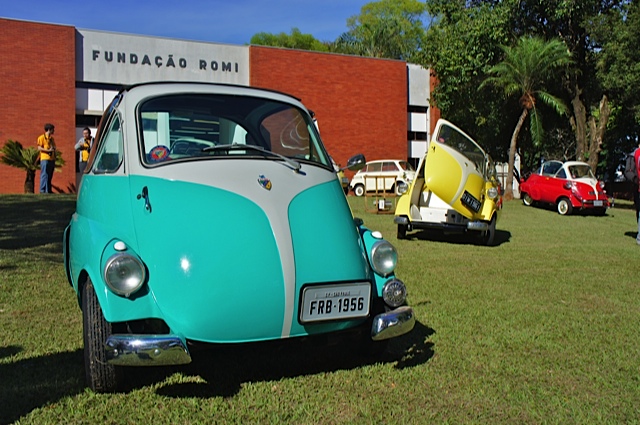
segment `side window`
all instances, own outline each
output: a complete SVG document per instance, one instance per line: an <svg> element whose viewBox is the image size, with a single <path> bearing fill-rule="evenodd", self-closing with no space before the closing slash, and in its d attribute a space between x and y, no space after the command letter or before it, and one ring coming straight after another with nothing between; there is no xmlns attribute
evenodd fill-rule
<svg viewBox="0 0 640 425"><path fill-rule="evenodd" d="M114 115L111 122L108 124L106 132L95 158L93 172L98 174L107 173L113 173L119 169L123 159L123 152L124 148L122 131L118 115Z"/></svg>
<svg viewBox="0 0 640 425"><path fill-rule="evenodd" d="M368 164L367 166L367 172L381 172L382 168L382 163L379 162L377 163Z"/></svg>
<svg viewBox="0 0 640 425"><path fill-rule="evenodd" d="M562 179L567 179L567 177L566 173L564 169L559 169L561 170L557 173L556 177Z"/></svg>
<svg viewBox="0 0 640 425"><path fill-rule="evenodd" d="M382 171L385 172L394 172L398 171L398 169L395 163L393 162L384 162L382 167Z"/></svg>

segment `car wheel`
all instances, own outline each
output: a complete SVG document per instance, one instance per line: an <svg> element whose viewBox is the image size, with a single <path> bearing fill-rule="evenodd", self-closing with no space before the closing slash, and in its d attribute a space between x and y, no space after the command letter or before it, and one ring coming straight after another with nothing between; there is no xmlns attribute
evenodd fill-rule
<svg viewBox="0 0 640 425"><path fill-rule="evenodd" d="M364 186L361 184L357 184L354 188L354 194L359 197L361 197L364 195L365 189L364 191Z"/></svg>
<svg viewBox="0 0 640 425"><path fill-rule="evenodd" d="M560 215L570 215L573 211L573 207L569 199L565 197L563 197L558 200L557 205L557 210Z"/></svg>
<svg viewBox="0 0 640 425"><path fill-rule="evenodd" d="M495 238L496 228L496 219L495 214L490 221L489 226L487 230L482 232L480 239L482 245L488 246L492 246L494 242Z"/></svg>
<svg viewBox="0 0 640 425"><path fill-rule="evenodd" d="M92 282L88 279L83 288L82 293L83 328L84 352L84 357L86 381L87 385L94 391L100 393L111 392L116 391L119 382L119 374L116 367L107 363L106 354L104 348L104 344L108 336L112 333L111 324L106 321L103 314L96 295Z"/></svg>
<svg viewBox="0 0 640 425"><path fill-rule="evenodd" d="M522 200L524 205L527 206L532 206L534 202L530 195L526 193L522 195Z"/></svg>
<svg viewBox="0 0 640 425"><path fill-rule="evenodd" d="M405 224L398 224L397 227L397 239L406 239L407 225Z"/></svg>

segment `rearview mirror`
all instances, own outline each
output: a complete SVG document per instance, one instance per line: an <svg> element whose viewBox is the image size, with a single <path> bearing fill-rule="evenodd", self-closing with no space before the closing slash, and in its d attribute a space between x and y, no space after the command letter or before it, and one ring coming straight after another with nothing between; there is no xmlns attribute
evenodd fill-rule
<svg viewBox="0 0 640 425"><path fill-rule="evenodd" d="M365 164L366 164L366 160L363 154L358 154L349 158L347 162L347 166L346 168L353 171L357 171L363 168L364 168Z"/></svg>

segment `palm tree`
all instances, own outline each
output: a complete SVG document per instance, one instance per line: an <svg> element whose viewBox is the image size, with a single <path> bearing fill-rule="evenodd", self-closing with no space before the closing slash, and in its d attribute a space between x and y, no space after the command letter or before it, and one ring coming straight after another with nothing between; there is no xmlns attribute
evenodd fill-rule
<svg viewBox="0 0 640 425"><path fill-rule="evenodd" d="M530 131L534 145L538 145L542 139L543 133L541 117L536 105L539 100L551 107L560 114L566 114L568 110L565 104L558 98L544 90L544 85L553 72L572 63L571 55L563 42L555 39L546 41L538 37L521 37L514 47L502 47L505 55L504 59L489 70L490 75L479 87L489 84L502 88L507 96L519 94L522 111L511 138L506 186L504 195L505 199L513 199L513 172L518 135L528 115L530 115Z"/></svg>
<svg viewBox="0 0 640 425"><path fill-rule="evenodd" d="M0 150L0 162L10 166L22 169L26 171L26 177L24 185L24 193L34 193L35 185L35 178L36 172L39 168L39 150L33 147L24 148L19 142L10 140ZM65 162L60 151L56 151L56 160L55 167L59 168L63 166Z"/></svg>

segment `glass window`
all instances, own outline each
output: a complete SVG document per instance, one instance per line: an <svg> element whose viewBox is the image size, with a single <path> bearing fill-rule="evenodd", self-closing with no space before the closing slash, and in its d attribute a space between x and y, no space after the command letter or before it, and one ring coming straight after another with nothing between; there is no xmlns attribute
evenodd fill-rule
<svg viewBox="0 0 640 425"><path fill-rule="evenodd" d="M486 162L484 151L472 140L465 135L461 133L454 128L447 125L442 125L440 129L436 140L454 149L473 162L476 168L479 172L484 174Z"/></svg>
<svg viewBox="0 0 640 425"><path fill-rule="evenodd" d="M397 172L398 170L398 168L394 162L387 161L382 164L382 171L385 172Z"/></svg>
<svg viewBox="0 0 640 425"><path fill-rule="evenodd" d="M550 161L545 163L544 163L542 167L542 174L545 175L550 176L554 176L559 170L562 166L562 163L558 161Z"/></svg>
<svg viewBox="0 0 640 425"><path fill-rule="evenodd" d="M380 162L375 162L377 163L373 163L367 164L367 172L371 173L372 172L381 172L382 170L382 163Z"/></svg>
<svg viewBox="0 0 640 425"><path fill-rule="evenodd" d="M581 178L595 178L589 165L585 164L580 164L576 165L569 166L569 171L572 177L576 179Z"/></svg>
<svg viewBox="0 0 640 425"><path fill-rule="evenodd" d="M566 179L567 179L567 177L566 173L564 169L560 169L556 176L557 178Z"/></svg>
<svg viewBox="0 0 640 425"><path fill-rule="evenodd" d="M267 99L244 96L182 94L155 98L144 103L140 108L141 152L143 162L148 165L159 165L171 163L175 161L250 157L254 158L279 159L270 152L304 162L306 161L331 167L330 160L323 147L315 127L308 113L288 104ZM242 149L250 145L253 149Z"/></svg>
<svg viewBox="0 0 640 425"><path fill-rule="evenodd" d="M124 148L122 131L120 123L120 119L118 115L114 114L111 121L107 126L107 130L103 139L102 139L94 160L93 173L113 173L119 169L123 159L123 152Z"/></svg>
<svg viewBox="0 0 640 425"><path fill-rule="evenodd" d="M409 162L405 161L400 161L399 163L401 168L406 171L415 171L413 167Z"/></svg>

